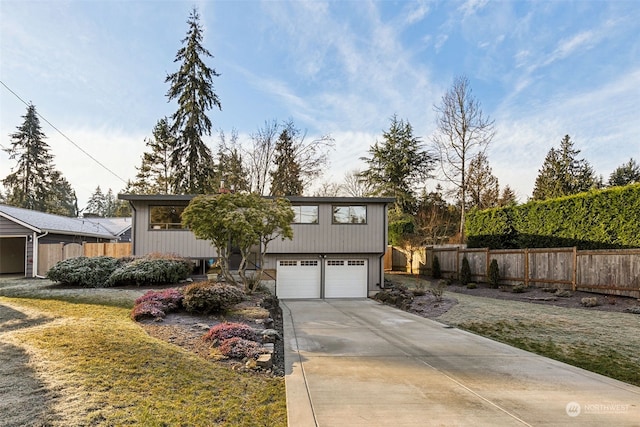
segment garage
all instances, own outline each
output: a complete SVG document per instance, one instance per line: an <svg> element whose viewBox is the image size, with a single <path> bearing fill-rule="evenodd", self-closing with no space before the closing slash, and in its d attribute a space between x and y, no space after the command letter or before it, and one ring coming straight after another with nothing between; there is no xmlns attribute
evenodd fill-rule
<svg viewBox="0 0 640 427"><path fill-rule="evenodd" d="M367 264L366 260L360 259L327 259L325 267L325 290L324 294L325 298L363 298L367 296Z"/></svg>
<svg viewBox="0 0 640 427"><path fill-rule="evenodd" d="M0 274L25 274L25 255L26 249L25 247L27 239L23 235L22 237L0 237Z"/></svg>
<svg viewBox="0 0 640 427"><path fill-rule="evenodd" d="M282 259L277 261L277 296L282 299L327 298L365 298L367 294L367 280L368 276L367 259L327 259L323 262L318 260Z"/></svg>
<svg viewBox="0 0 640 427"><path fill-rule="evenodd" d="M285 259L277 261L277 286L276 293L278 297L283 299L290 298L320 298L321 278L321 266L319 260L305 260Z"/></svg>

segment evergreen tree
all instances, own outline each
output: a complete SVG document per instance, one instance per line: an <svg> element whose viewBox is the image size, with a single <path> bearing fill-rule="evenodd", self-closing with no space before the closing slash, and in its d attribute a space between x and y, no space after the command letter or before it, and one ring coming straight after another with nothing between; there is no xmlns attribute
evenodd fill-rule
<svg viewBox="0 0 640 427"><path fill-rule="evenodd" d="M129 183L126 190L127 192L135 194L171 194L171 190L170 181L172 173L171 174L170 156L175 142L175 138L171 132L166 118L159 120L153 130L153 138L144 141L150 151L143 153L142 159L140 167L135 168L138 170L135 181Z"/></svg>
<svg viewBox="0 0 640 427"><path fill-rule="evenodd" d="M239 147L237 130L233 129L229 143L227 143L225 135L222 129L219 133L220 140L218 151L218 162L216 170L216 180L222 186L224 181L224 187L229 190L244 192L250 191L250 187L249 174L244 165L241 152Z"/></svg>
<svg viewBox="0 0 640 427"><path fill-rule="evenodd" d="M51 176L51 190L47 202L46 212L59 215L73 217L77 217L79 212L76 194L70 184L62 175L58 170L53 170Z"/></svg>
<svg viewBox="0 0 640 427"><path fill-rule="evenodd" d="M294 143L289 129L285 128L281 133L275 147L275 154L274 158L275 168L271 173L271 185L270 196L283 196L302 195L304 187L302 182L300 165L297 160L295 154Z"/></svg>
<svg viewBox="0 0 640 427"><path fill-rule="evenodd" d="M94 192L91 196L84 211L84 215L93 215L103 217L105 216L106 208L106 203L105 196L100 187L101 186L97 186Z"/></svg>
<svg viewBox="0 0 640 427"><path fill-rule="evenodd" d="M49 152L49 145L43 140L47 137L42 131L34 104L29 104L25 115L23 124L18 127L18 131L10 135L12 140L11 147L5 150L9 155L9 159L15 159L17 163L10 174L1 181L7 191L6 202L11 205L34 210L75 216L77 212L75 193L69 184L53 166L53 157Z"/></svg>
<svg viewBox="0 0 640 427"><path fill-rule="evenodd" d="M176 99L178 103L178 109L172 116L171 132L177 137L171 154L172 182L172 192L195 194L211 192L214 185L214 165L212 153L203 141L202 136L211 134L212 123L206 112L214 106L221 109L221 103L213 87L213 78L220 75L213 69L208 67L203 61L203 57L212 57L211 53L202 45L203 32L198 11L194 7L187 21L189 28L187 35L181 42L185 45L178 50L174 62L179 62L180 66L178 71L168 75L165 81L171 85L167 93L169 101Z"/></svg>
<svg viewBox="0 0 640 427"><path fill-rule="evenodd" d="M638 165L632 157L628 162L620 166L614 170L610 176L608 183L609 186L623 186L634 183L640 183L640 165Z"/></svg>
<svg viewBox="0 0 640 427"><path fill-rule="evenodd" d="M493 174L486 155L484 153L480 153L470 162L467 179L467 189L468 201L467 207L471 208L475 207L479 209L484 209L497 206L499 199L499 185L498 180Z"/></svg>
<svg viewBox="0 0 640 427"><path fill-rule="evenodd" d="M536 179L532 198L535 200L541 200L569 195L589 190L597 185L597 179L592 168L586 160L582 159L576 159L581 150L575 149L569 135L565 135L561 142L560 149L552 148L548 153Z"/></svg>
<svg viewBox="0 0 640 427"><path fill-rule="evenodd" d="M370 157L362 157L369 167L360 174L361 178L370 183L373 188L374 195L395 197L397 206L405 213L413 213L416 201L415 189L423 184L430 177L430 173L433 169L434 159L428 152L423 149L420 139L414 136L412 127L410 123L398 118L395 114L391 119L389 130L383 132L383 142L376 142L369 150Z"/></svg>
<svg viewBox="0 0 640 427"><path fill-rule="evenodd" d="M517 197L515 191L508 185L503 188L500 197L498 201L498 206L503 207L510 206L514 206L518 204Z"/></svg>

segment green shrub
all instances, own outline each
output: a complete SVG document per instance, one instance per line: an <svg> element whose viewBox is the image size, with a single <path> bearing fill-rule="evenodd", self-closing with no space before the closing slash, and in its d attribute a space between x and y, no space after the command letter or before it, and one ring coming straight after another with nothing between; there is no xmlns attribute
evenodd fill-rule
<svg viewBox="0 0 640 427"><path fill-rule="evenodd" d="M47 273L47 278L55 282L67 285L94 288L108 287L110 284L108 279L113 272L125 262L112 257L101 256L99 257L82 257L72 258L58 262Z"/></svg>
<svg viewBox="0 0 640 427"><path fill-rule="evenodd" d="M477 284L473 282L469 283L466 286L467 289L475 289L477 288Z"/></svg>
<svg viewBox="0 0 640 427"><path fill-rule="evenodd" d="M113 272L109 278L110 286L136 285L138 286L156 284L169 284L176 283L187 278L192 270L192 265L190 261L182 258L141 258L124 265Z"/></svg>
<svg viewBox="0 0 640 427"><path fill-rule="evenodd" d="M437 255L434 255L432 261L432 276L434 279L438 279L442 278L442 274L438 257Z"/></svg>
<svg viewBox="0 0 640 427"><path fill-rule="evenodd" d="M513 293L523 293L527 291L527 288L524 283L520 283L515 285L511 289Z"/></svg>
<svg viewBox="0 0 640 427"><path fill-rule="evenodd" d="M460 279L461 285L465 286L466 285L471 282L471 272L469 263L467 258L463 256L461 267L460 275Z"/></svg>
<svg viewBox="0 0 640 427"><path fill-rule="evenodd" d="M493 259L490 264L489 266L488 277L488 281L491 288L498 288L500 279L499 270L498 264L496 259Z"/></svg>
<svg viewBox="0 0 640 427"><path fill-rule="evenodd" d="M219 313L224 312L240 302L244 299L244 293L239 289L234 286L222 283L217 283L213 281L205 281L192 284L186 287L184 291L183 305L188 312L201 313L207 314L210 313Z"/></svg>

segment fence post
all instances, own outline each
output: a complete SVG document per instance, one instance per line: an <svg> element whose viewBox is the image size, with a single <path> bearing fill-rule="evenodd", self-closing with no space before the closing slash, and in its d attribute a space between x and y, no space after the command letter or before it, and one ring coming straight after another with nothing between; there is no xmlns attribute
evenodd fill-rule
<svg viewBox="0 0 640 427"><path fill-rule="evenodd" d="M490 257L490 248L485 248L486 254L486 259L485 278L485 283L489 283L489 277Z"/></svg>
<svg viewBox="0 0 640 427"><path fill-rule="evenodd" d="M524 252L525 260L524 267L525 287L529 287L529 249L525 247Z"/></svg>
<svg viewBox="0 0 640 427"><path fill-rule="evenodd" d="M577 248L575 245L573 248L573 258L572 256L573 262L572 285L572 291L575 292L577 288Z"/></svg>

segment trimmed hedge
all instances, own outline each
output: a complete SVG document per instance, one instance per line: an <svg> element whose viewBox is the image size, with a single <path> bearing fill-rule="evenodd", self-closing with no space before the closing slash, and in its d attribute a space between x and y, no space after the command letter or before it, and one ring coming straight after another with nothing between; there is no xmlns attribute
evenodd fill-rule
<svg viewBox="0 0 640 427"><path fill-rule="evenodd" d="M135 285L139 286L176 283L187 278L192 270L192 265L190 261L182 258L176 259L159 259L161 258L149 259L144 258L137 259L130 263L124 265L113 272L110 276L108 281L111 286Z"/></svg>
<svg viewBox="0 0 640 427"><path fill-rule="evenodd" d="M581 249L608 249L640 247L640 183L622 187L617 187L549 200L531 202L518 206L469 212L465 225L469 248L486 247L493 249L558 247L577 247Z"/></svg>
<svg viewBox="0 0 640 427"><path fill-rule="evenodd" d="M108 282L109 277L116 269L122 265L124 261L109 256L89 257L83 256L69 259L58 262L47 272L47 278L52 281L71 286L78 286L90 288L99 288L111 286Z"/></svg>

